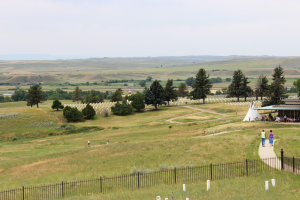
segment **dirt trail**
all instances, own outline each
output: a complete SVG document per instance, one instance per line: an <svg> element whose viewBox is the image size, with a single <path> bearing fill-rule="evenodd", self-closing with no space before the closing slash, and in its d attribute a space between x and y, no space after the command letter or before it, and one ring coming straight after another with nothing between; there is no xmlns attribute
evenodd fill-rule
<svg viewBox="0 0 300 200"><path fill-rule="evenodd" d="M199 109L199 108L187 106L181 106L184 107L192 109L202 111L200 112L199 112L191 114L181 116L173 118L166 120L167 121L171 123L183 123L181 122L172 121L174 120L188 116L197 114L205 112L208 113L220 115L226 116L230 116L230 115L219 113L215 112L217 111L209 110ZM221 119L223 118L218 118L217 116L217 119Z"/></svg>

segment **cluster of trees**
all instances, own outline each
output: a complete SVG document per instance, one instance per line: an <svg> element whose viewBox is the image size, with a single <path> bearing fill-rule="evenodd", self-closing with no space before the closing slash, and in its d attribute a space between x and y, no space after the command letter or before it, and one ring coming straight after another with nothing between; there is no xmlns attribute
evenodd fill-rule
<svg viewBox="0 0 300 200"><path fill-rule="evenodd" d="M284 103L281 99L286 98L284 84L286 81L283 75L284 72L282 67L279 64L279 66L275 68L272 77L273 82L270 84L268 84L268 80L266 76L260 75L258 78L257 84L254 90L249 86L248 85L250 82L249 83L248 79L240 69L234 71L233 78L231 83L228 87L227 93L227 97L237 97L239 102L239 98L242 97L246 98L254 95L260 97L261 101L263 96L267 96L271 98L269 100L264 102L262 106L271 105L276 105Z"/></svg>
<svg viewBox="0 0 300 200"><path fill-rule="evenodd" d="M0 103L10 102L13 100L9 97L0 95Z"/></svg>
<svg viewBox="0 0 300 200"><path fill-rule="evenodd" d="M139 83L139 84L141 87L145 87L146 86L146 82L151 82L153 78L150 76L149 76L145 79L147 80L141 80Z"/></svg>

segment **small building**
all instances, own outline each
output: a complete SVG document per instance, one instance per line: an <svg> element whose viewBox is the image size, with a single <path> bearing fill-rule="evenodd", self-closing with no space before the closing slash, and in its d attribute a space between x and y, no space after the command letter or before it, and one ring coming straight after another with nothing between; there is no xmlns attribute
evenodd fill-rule
<svg viewBox="0 0 300 200"><path fill-rule="evenodd" d="M296 117L300 117L300 102L299 98L290 98L288 99L284 99L285 103L286 104L280 105L275 105L267 106L259 108L255 108L258 110L264 110L272 112L277 112L277 115L282 117L286 115L287 117L291 117L295 118Z"/></svg>

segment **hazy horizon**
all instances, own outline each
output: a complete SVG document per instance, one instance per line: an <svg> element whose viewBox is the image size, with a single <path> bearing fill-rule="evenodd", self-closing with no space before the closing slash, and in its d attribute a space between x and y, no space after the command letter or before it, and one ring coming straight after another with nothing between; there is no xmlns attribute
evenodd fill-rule
<svg viewBox="0 0 300 200"><path fill-rule="evenodd" d="M299 10L300 2L295 0L286 1L280 0L267 0L263 1L253 0L238 1L234 0L223 1L219 0L206 1L186 0L143 1L131 0L89 0L85 1L73 0L12 0L0 2L0 55L33 54L55 56L67 57L72 56L83 58L94 57L136 57L159 56L208 55L224 56L233 55L247 55L296 56L300 54L299 44L300 27L296 25L300 16Z"/></svg>

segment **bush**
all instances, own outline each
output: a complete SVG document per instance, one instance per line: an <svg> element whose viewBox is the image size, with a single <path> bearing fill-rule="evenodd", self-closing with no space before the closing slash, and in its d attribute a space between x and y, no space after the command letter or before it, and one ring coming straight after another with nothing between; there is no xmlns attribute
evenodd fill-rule
<svg viewBox="0 0 300 200"><path fill-rule="evenodd" d="M132 103L130 104L134 107L133 108L137 109L137 111L144 110L145 106L142 96L140 94L136 94L135 96L134 94L134 98Z"/></svg>
<svg viewBox="0 0 300 200"><path fill-rule="evenodd" d="M109 113L109 110L106 108L105 107L102 111L102 113L103 113L105 117L107 117Z"/></svg>
<svg viewBox="0 0 300 200"><path fill-rule="evenodd" d="M18 137L14 137L13 136L12 141L17 141L18 139Z"/></svg>
<svg viewBox="0 0 300 200"><path fill-rule="evenodd" d="M65 117L66 116L66 112L71 110L71 107L70 106L66 106L63 110L63 116Z"/></svg>
<svg viewBox="0 0 300 200"><path fill-rule="evenodd" d="M64 109L64 107L60 101L58 100L54 100L52 105L51 108L53 109L57 109L57 111L60 109Z"/></svg>
<svg viewBox="0 0 300 200"><path fill-rule="evenodd" d="M83 115L88 119L92 119L96 114L95 110L94 109L91 105L87 104L87 105L82 111Z"/></svg>
<svg viewBox="0 0 300 200"><path fill-rule="evenodd" d="M133 107L132 105L127 103L125 99L124 100L123 98L122 103L121 105L118 101L115 105L116 106L111 107L112 112L117 115L124 115L129 114L133 112Z"/></svg>
<svg viewBox="0 0 300 200"><path fill-rule="evenodd" d="M75 121L79 120L79 119L84 117L83 113L78 110L77 108L70 108L70 109L68 108L65 112L65 110L68 106L64 109L64 112L63 113L65 118L69 121Z"/></svg>
<svg viewBox="0 0 300 200"><path fill-rule="evenodd" d="M83 127L76 129L69 130L64 132L64 134L75 134L83 132L91 131L91 130L95 131L99 131L105 129L100 127L94 126L90 126L92 127Z"/></svg>
<svg viewBox="0 0 300 200"><path fill-rule="evenodd" d="M138 168L134 166L134 167L131 168L130 174L139 174L137 173L142 174L148 174L152 172L152 171L148 169L143 166L143 167Z"/></svg>

